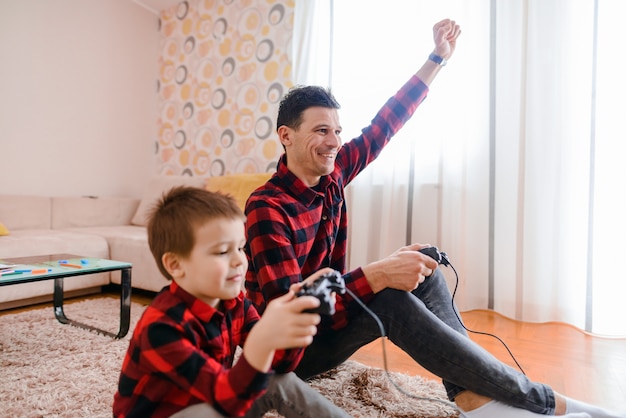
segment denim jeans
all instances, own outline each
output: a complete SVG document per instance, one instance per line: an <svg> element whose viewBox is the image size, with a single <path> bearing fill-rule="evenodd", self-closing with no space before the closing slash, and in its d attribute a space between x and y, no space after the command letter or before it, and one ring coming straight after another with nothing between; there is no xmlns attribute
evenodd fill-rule
<svg viewBox="0 0 626 418"><path fill-rule="evenodd" d="M386 289L376 294L367 306L381 320L388 338L427 370L442 378L449 399L453 400L458 394L466 389L515 407L542 414L553 414L555 409L554 392L548 386L530 381L524 374L501 362L469 338L459 319L443 274L438 269L412 292ZM349 358L356 350L380 337L381 333L375 320L353 300L349 308L349 324L339 331L326 330L319 333L312 344L306 349L303 358L295 372L301 378L306 379L337 366Z"/></svg>
<svg viewBox="0 0 626 418"><path fill-rule="evenodd" d="M267 392L254 402L252 407L243 417L248 418L255 418L262 417L265 413L274 409L286 418L321 417L350 418L349 414L336 406L330 401L301 380L293 373L271 375ZM217 412L210 404L204 403L188 407L171 416L171 418L222 418L225 416Z"/></svg>

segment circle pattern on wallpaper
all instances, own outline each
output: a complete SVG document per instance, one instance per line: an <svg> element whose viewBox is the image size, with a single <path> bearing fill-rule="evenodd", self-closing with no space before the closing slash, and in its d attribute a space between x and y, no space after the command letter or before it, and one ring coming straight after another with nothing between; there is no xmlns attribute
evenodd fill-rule
<svg viewBox="0 0 626 418"><path fill-rule="evenodd" d="M214 109L220 109L225 105L226 101L226 93L224 89L222 88L217 88L213 93L213 95L211 99L211 104Z"/></svg>
<svg viewBox="0 0 626 418"><path fill-rule="evenodd" d="M186 135L184 131L180 130L178 130L175 135L174 138L174 144L175 148L179 149L183 149L185 147L186 141Z"/></svg>
<svg viewBox="0 0 626 418"><path fill-rule="evenodd" d="M176 73L176 83L178 84L182 84L186 81L187 77L187 70L186 66L182 65L177 68Z"/></svg>
<svg viewBox="0 0 626 418"><path fill-rule="evenodd" d="M220 143L222 147L227 148L231 147L234 141L234 133L231 129L227 129L222 132L220 139Z"/></svg>
<svg viewBox="0 0 626 418"><path fill-rule="evenodd" d="M238 61L246 61L253 57L255 53L256 46L255 39L252 35L246 34L238 41L236 46L237 56L236 56Z"/></svg>
<svg viewBox="0 0 626 418"><path fill-rule="evenodd" d="M268 15L268 20L270 24L274 25L278 25L282 20L285 14L285 7L281 4L277 4L273 6L272 7Z"/></svg>
<svg viewBox="0 0 626 418"><path fill-rule="evenodd" d="M189 36L185 41L183 47L183 51L187 54L191 54L193 51L195 47L195 39L193 36Z"/></svg>
<svg viewBox="0 0 626 418"><path fill-rule="evenodd" d="M257 85L252 83L247 83L242 86L237 93L236 101L237 107L240 113L246 114L250 114L254 112L258 107L260 102L261 96L259 89Z"/></svg>
<svg viewBox="0 0 626 418"><path fill-rule="evenodd" d="M228 57L223 61L222 66L222 74L227 77L231 76L234 72L236 67L236 63L234 59L232 57Z"/></svg>
<svg viewBox="0 0 626 418"><path fill-rule="evenodd" d="M235 142L235 147L233 147L234 153L236 157L236 161L240 161L244 156L250 155L255 148L256 142L254 138L249 137L245 137L240 139Z"/></svg>
<svg viewBox="0 0 626 418"><path fill-rule="evenodd" d="M211 102L211 88L209 84L204 82L196 86L194 94L194 98L195 104L199 107L204 107Z"/></svg>
<svg viewBox="0 0 626 418"><path fill-rule="evenodd" d="M211 35L213 28L213 23L210 15L204 14L199 19L196 24L196 29L195 34L197 38L201 40L205 39Z"/></svg>
<svg viewBox="0 0 626 418"><path fill-rule="evenodd" d="M259 171L259 168L257 162L250 158L244 158L246 159L241 159L237 164L235 168L234 172L241 173L255 173Z"/></svg>
<svg viewBox="0 0 626 418"><path fill-rule="evenodd" d="M183 1L178 4L178 6L176 14L177 18L180 20L184 19L186 17L189 10L189 4L187 1Z"/></svg>
<svg viewBox="0 0 626 418"><path fill-rule="evenodd" d="M192 118L194 113L194 107L192 103L188 102L184 105L183 110L183 117L188 120Z"/></svg>
<svg viewBox="0 0 626 418"><path fill-rule="evenodd" d="M271 135L273 126L271 119L267 116L263 116L256 121L255 128L255 134L259 139L263 140L267 139Z"/></svg>
<svg viewBox="0 0 626 418"><path fill-rule="evenodd" d="M215 145L214 141L217 137L216 132L210 127L202 127L197 131L195 136L194 143L195 147L199 149L211 149Z"/></svg>
<svg viewBox="0 0 626 418"><path fill-rule="evenodd" d="M220 176L224 174L225 172L225 165L223 161L219 159L215 159L211 162L209 172L211 176Z"/></svg>
<svg viewBox="0 0 626 418"><path fill-rule="evenodd" d="M164 54L169 57L174 57L177 55L178 51L178 43L175 39L171 39L167 41L166 41L165 45L163 49Z"/></svg>
<svg viewBox="0 0 626 418"><path fill-rule="evenodd" d="M212 59L204 59L200 61L197 67L196 76L198 80L210 80L214 79L217 75L217 67L215 63Z"/></svg>
<svg viewBox="0 0 626 418"><path fill-rule="evenodd" d="M226 20L224 18L220 18L216 20L216 21L213 28L213 34L214 38L220 40L224 39L225 36L228 28L228 24Z"/></svg>
<svg viewBox="0 0 626 418"><path fill-rule="evenodd" d="M266 62L272 57L274 49L274 45L272 41L268 39L265 39L259 43L257 47L256 56L257 60L261 62Z"/></svg>
<svg viewBox="0 0 626 418"><path fill-rule="evenodd" d="M261 14L259 10L255 8L247 8L241 15L238 22L237 27L240 34L244 34L252 36L256 36L259 32L261 27L262 19Z"/></svg>
<svg viewBox="0 0 626 418"><path fill-rule="evenodd" d="M178 106L177 102L172 101L168 101L163 104L161 112L161 116L162 120L176 120L178 117Z"/></svg>
<svg viewBox="0 0 626 418"><path fill-rule="evenodd" d="M159 133L159 142L161 146L166 147L170 145L173 141L174 135L174 131L173 126L169 123L164 123L160 126Z"/></svg>
<svg viewBox="0 0 626 418"><path fill-rule="evenodd" d="M209 155L206 150L197 150L194 154L191 161L194 173L199 176L203 176L210 170L211 166L211 160Z"/></svg>
<svg viewBox="0 0 626 418"><path fill-rule="evenodd" d="M266 97L270 103L278 103L281 99L283 96L284 89L282 84L278 83L279 82L274 82L268 88Z"/></svg>
<svg viewBox="0 0 626 418"><path fill-rule="evenodd" d="M254 123L253 118L251 113L240 113L235 114L233 122L235 127L235 133L241 137L242 136L250 134L254 127Z"/></svg>
<svg viewBox="0 0 626 418"><path fill-rule="evenodd" d="M162 82L167 83L171 82L174 78L176 73L176 68L174 62L170 60L167 60L162 63L160 71L160 74Z"/></svg>

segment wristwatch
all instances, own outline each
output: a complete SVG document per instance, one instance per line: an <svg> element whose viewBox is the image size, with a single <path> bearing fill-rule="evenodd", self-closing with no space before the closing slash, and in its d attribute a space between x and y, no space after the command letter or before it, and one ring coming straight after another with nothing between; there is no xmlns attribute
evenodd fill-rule
<svg viewBox="0 0 626 418"><path fill-rule="evenodd" d="M444 66L447 64L447 60L444 58L435 54L436 53L431 53L429 56L429 60L430 60L440 65L440 66Z"/></svg>

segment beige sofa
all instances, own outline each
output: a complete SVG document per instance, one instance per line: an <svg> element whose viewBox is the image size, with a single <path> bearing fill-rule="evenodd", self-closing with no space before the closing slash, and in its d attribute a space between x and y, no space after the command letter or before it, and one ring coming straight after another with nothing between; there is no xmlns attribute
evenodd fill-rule
<svg viewBox="0 0 626 418"><path fill-rule="evenodd" d="M132 288L157 292L168 283L160 273L148 248L146 227L148 214L154 203L164 192L177 185L186 185L220 191L233 195L242 208L250 193L269 178L271 173L257 174L241 174L206 178L182 176L157 176L147 185L143 198L97 197L52 197L4 195L0 196L0 259L65 253L89 257L107 258L132 263ZM0 287L0 310L50 300L53 293L53 281L30 283ZM120 284L120 272L79 276L65 281L64 288L69 295L99 292L102 286L111 283Z"/></svg>

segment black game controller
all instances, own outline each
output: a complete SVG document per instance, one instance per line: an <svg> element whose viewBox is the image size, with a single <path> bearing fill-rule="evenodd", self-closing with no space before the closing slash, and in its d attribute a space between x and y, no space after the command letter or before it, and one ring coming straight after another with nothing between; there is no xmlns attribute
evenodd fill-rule
<svg viewBox="0 0 626 418"><path fill-rule="evenodd" d="M313 313L317 313L327 315L333 315L335 312L335 299L331 295L333 291L343 294L345 293L345 283L343 278L339 272L335 271L334 272L323 274L311 284L304 284L300 291L297 294L298 297L303 296L314 296L320 300L320 306L314 309L305 310L304 312Z"/></svg>
<svg viewBox="0 0 626 418"><path fill-rule="evenodd" d="M445 266L449 266L450 264L449 258L445 252L440 252L437 247L425 247L427 248L420 249L419 252L431 257L440 264Z"/></svg>

